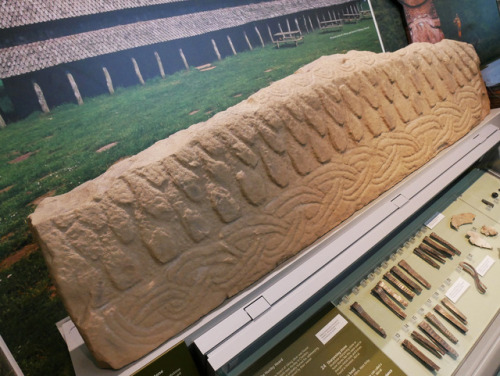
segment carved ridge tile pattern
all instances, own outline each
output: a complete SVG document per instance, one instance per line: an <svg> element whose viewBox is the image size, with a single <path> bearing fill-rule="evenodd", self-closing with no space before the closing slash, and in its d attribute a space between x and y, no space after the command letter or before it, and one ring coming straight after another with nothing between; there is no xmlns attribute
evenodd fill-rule
<svg viewBox="0 0 500 376"><path fill-rule="evenodd" d="M147 353L240 291L313 242L470 131L489 111L488 97L478 69L479 62L472 47L459 42L444 41L436 45L414 44L391 55L352 51L346 54L323 57L207 121L193 126L112 167L107 173L64 195L45 199L30 219L66 308L95 357L102 365L119 368Z"/></svg>

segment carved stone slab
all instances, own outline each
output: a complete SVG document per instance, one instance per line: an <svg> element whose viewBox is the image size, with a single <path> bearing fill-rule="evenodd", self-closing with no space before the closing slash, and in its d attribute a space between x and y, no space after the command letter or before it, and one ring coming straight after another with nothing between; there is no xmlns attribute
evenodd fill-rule
<svg viewBox="0 0 500 376"><path fill-rule="evenodd" d="M61 196L45 199L29 219L66 308L99 364L119 368L141 357L306 247L471 130L489 111L488 97L478 67L479 61L471 45L450 41L435 44L414 44L391 55L352 51L346 54L323 57L253 95L248 100L155 144L146 150L113 166L103 175Z"/></svg>

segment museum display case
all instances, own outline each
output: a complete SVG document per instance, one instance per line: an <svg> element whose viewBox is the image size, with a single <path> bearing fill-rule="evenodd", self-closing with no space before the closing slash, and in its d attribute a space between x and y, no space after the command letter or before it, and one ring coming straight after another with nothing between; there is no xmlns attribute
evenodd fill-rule
<svg viewBox="0 0 500 376"><path fill-rule="evenodd" d="M143 375L156 373L140 373L146 368L160 370L172 348L177 349L177 361L170 361L169 366L177 369L192 358L202 374L226 376L247 375L336 374L381 374L422 375L429 371L438 375L492 375L499 369L500 340L500 292L497 288L500 277L500 241L497 233L500 229L500 110L494 110L475 130L337 228L263 279L210 313L201 320L137 362L116 371L97 368L70 319L58 325L67 342L77 375ZM187 346L181 354L178 343Z"/></svg>
<svg viewBox="0 0 500 376"><path fill-rule="evenodd" d="M498 230L500 226L499 200L500 184L499 164L500 116L497 110L478 129L403 182L359 215L310 248L305 254L285 267L260 290L246 298L247 304L193 340L209 371L215 375L364 374L386 374L391 368L395 374L422 375L428 369L439 375L492 375L500 366L499 318L500 298L497 288L500 276ZM477 233L484 242L473 241Z"/></svg>

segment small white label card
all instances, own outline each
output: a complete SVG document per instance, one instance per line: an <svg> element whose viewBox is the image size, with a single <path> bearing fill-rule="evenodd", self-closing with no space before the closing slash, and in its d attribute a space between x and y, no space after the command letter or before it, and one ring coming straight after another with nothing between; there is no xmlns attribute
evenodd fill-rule
<svg viewBox="0 0 500 376"><path fill-rule="evenodd" d="M322 343L324 345L338 333L348 322L341 315L337 315L327 324L315 335Z"/></svg>
<svg viewBox="0 0 500 376"><path fill-rule="evenodd" d="M488 255L484 257L484 258L479 264L476 268L476 270L480 276L484 277L484 276L486 273L491 267L495 262L495 260L491 257Z"/></svg>
<svg viewBox="0 0 500 376"><path fill-rule="evenodd" d="M445 218L445 217L442 213L438 212L425 222L425 226L429 228L429 229L433 229L441 220Z"/></svg>
<svg viewBox="0 0 500 376"><path fill-rule="evenodd" d="M446 293L446 296L455 304L458 300L468 288L470 285L467 281L460 277L455 282L451 287L450 287Z"/></svg>

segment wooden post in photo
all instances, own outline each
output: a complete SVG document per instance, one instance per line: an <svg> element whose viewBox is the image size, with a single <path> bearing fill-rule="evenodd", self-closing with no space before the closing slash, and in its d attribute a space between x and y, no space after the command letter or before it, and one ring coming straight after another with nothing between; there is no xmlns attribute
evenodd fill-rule
<svg viewBox="0 0 500 376"><path fill-rule="evenodd" d="M1 114L0 115L0 129L3 128L7 127L6 126L6 123Z"/></svg>
<svg viewBox="0 0 500 376"><path fill-rule="evenodd" d="M66 75L69 81L73 91L78 104L78 105L82 105L83 104L83 100L79 91L79 89L74 78L71 73L67 72Z"/></svg>
<svg viewBox="0 0 500 376"><path fill-rule="evenodd" d="M281 33L283 33L283 31L280 23L278 23L278 26Z"/></svg>
<svg viewBox="0 0 500 376"><path fill-rule="evenodd" d="M291 32L290 24L288 18L286 18L287 28L288 28L288 32Z"/></svg>
<svg viewBox="0 0 500 376"><path fill-rule="evenodd" d="M106 67L102 67L104 75L105 75L106 82L109 93L112 95L114 94L114 89L111 77Z"/></svg>
<svg viewBox="0 0 500 376"><path fill-rule="evenodd" d="M302 31L301 30L297 19L295 17L295 22L298 32L299 30L300 35L302 35Z"/></svg>
<svg viewBox="0 0 500 376"><path fill-rule="evenodd" d="M160 73L161 77L164 78L165 78L165 74L162 62L160 57L157 51L154 51L155 58L156 58Z"/></svg>
<svg viewBox="0 0 500 376"><path fill-rule="evenodd" d="M333 20L333 18L331 13L328 9L329 20Z"/></svg>
<svg viewBox="0 0 500 376"><path fill-rule="evenodd" d="M221 60L221 56L216 44L217 43L213 40L215 39L211 39L211 40L213 47L214 50L217 57L219 61Z"/></svg>
<svg viewBox="0 0 500 376"><path fill-rule="evenodd" d="M144 81L138 65L135 59L136 58L131 58L131 60L133 64L135 72L138 78L140 83L143 85L146 83Z"/></svg>
<svg viewBox="0 0 500 376"><path fill-rule="evenodd" d="M227 39L232 51L234 56L238 55L237 54L237 53L231 39L229 35L227 35Z"/></svg>
<svg viewBox="0 0 500 376"><path fill-rule="evenodd" d="M33 86L36 94L38 98L38 101L40 105L43 112L45 113L49 113L50 111L43 93L41 87L35 82L33 82Z"/></svg>
<svg viewBox="0 0 500 376"><path fill-rule="evenodd" d="M311 20L310 16L308 16L309 24L310 22L311 31L314 31L315 30L313 26L312 20Z"/></svg>
<svg viewBox="0 0 500 376"><path fill-rule="evenodd" d="M265 45L262 37L259 30L258 30L257 26L254 26L256 32L260 40L262 47L265 47Z"/></svg>
<svg viewBox="0 0 500 376"><path fill-rule="evenodd" d="M275 43L274 42L273 35L269 26L268 24L267 27L270 38L271 42Z"/></svg>
<svg viewBox="0 0 500 376"><path fill-rule="evenodd" d="M303 16L303 20L305 28L307 33L309 33L309 28L308 30L307 22L305 16Z"/></svg>
<svg viewBox="0 0 500 376"><path fill-rule="evenodd" d="M244 36L247 43L251 51L252 49L253 51L253 48L250 42L246 33L247 32L244 32Z"/></svg>
<svg viewBox="0 0 500 376"><path fill-rule="evenodd" d="M188 63L184 54L182 50L183 49L179 49L179 52L185 66L186 70L190 71Z"/></svg>
<svg viewBox="0 0 500 376"><path fill-rule="evenodd" d="M320 20L317 14L316 15L317 22L318 24L319 29L320 27Z"/></svg>

